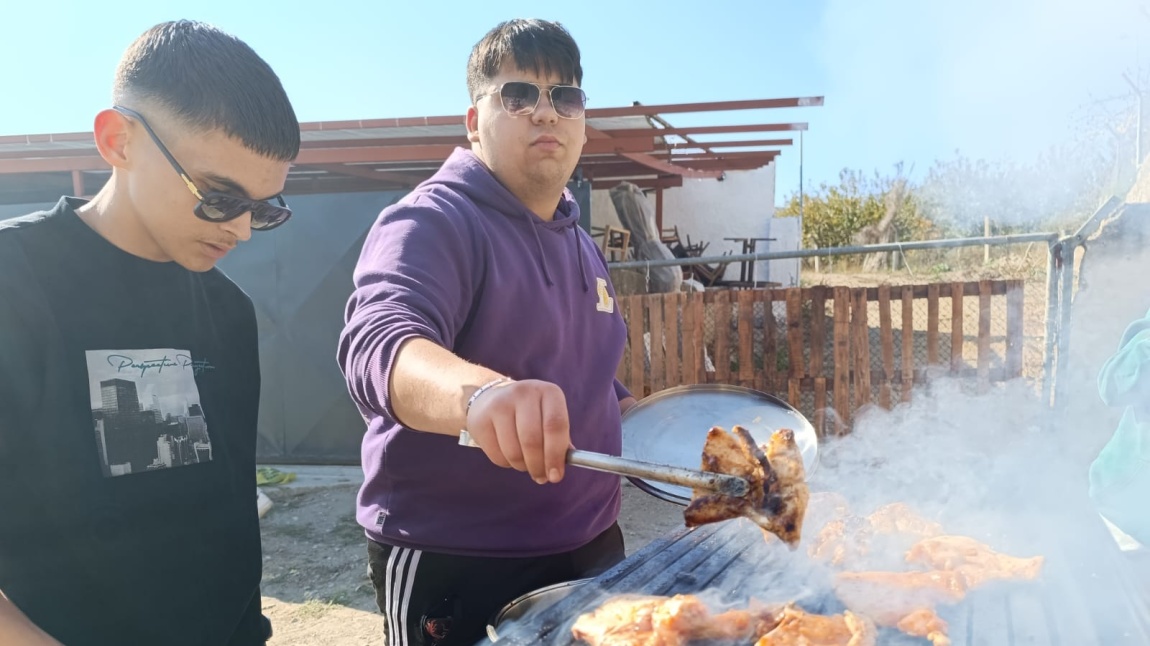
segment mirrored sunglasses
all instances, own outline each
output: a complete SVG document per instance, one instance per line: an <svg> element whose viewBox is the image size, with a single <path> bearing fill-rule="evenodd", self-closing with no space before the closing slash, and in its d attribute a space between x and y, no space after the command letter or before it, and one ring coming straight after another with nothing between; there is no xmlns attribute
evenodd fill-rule
<svg viewBox="0 0 1150 646"><path fill-rule="evenodd" d="M500 86L499 95L503 107L508 114L515 116L531 115L537 109L543 89L547 90L551 104L559 117L570 119L576 119L584 115L587 96L581 88L570 85L541 86L535 83L520 81L510 81Z"/></svg>

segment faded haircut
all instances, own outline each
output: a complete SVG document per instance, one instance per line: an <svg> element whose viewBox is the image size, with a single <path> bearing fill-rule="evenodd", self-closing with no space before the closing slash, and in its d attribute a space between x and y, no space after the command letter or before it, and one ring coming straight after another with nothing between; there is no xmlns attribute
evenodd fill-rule
<svg viewBox="0 0 1150 646"><path fill-rule="evenodd" d="M117 68L113 88L113 99L116 104L132 108L139 104L159 105L191 129L206 131L217 130L240 141L253 152L277 161L294 161L300 149L300 129L294 110L278 77L267 63L245 42L210 25L194 21L180 20L158 24L142 34L125 51Z"/></svg>
<svg viewBox="0 0 1150 646"><path fill-rule="evenodd" d="M579 48L569 32L557 22L534 19L516 19L501 23L488 32L473 48L467 65L467 82L469 95L472 101L476 100L486 84L499 74L504 64L510 62L523 71L529 71L541 76L557 75L563 84L582 84L582 71Z"/></svg>

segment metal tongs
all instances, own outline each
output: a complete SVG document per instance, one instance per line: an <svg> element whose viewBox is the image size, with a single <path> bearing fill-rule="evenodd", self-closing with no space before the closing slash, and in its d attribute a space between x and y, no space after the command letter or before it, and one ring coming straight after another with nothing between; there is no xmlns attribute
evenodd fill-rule
<svg viewBox="0 0 1150 646"><path fill-rule="evenodd" d="M695 470L663 464L652 463L583 450L569 449L566 458L567 464L588 469L620 475L633 477L713 492L728 496L743 497L747 495L750 487L746 479L731 475ZM478 444L473 440L468 432L465 430L460 432L459 445L478 448Z"/></svg>

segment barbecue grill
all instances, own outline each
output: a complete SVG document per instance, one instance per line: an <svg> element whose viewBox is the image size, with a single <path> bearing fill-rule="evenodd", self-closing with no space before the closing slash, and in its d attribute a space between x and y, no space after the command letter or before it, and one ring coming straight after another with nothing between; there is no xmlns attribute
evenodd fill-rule
<svg viewBox="0 0 1150 646"><path fill-rule="evenodd" d="M1096 516L1085 528L1081 523L1092 515L1078 515L1073 536L1058 530L1048 514L1044 525L1026 524L1031 552L1016 552L1020 556L1042 553L1047 559L1039 581L992 584L969 592L963 604L937 607L938 614L947 621L953 645L1000 645L1108 646L1150 643L1150 608L1144 588L1149 580L1136 576ZM606 573L576 588L568 596L550 605L537 608L510 625L499 625L497 645L574 645L570 627L580 614L593 610L609 597L620 594L670 595L697 592L715 610L745 605L751 597L768 603L792 601L811 613L838 613L845 609L831 590L832 572L808 558L802 549L792 552L778 542L766 542L761 531L749 521L739 519L718 524L678 530L653 542ZM929 642L881 627L878 644L908 646Z"/></svg>
<svg viewBox="0 0 1150 646"><path fill-rule="evenodd" d="M1045 556L1038 581L991 582L968 592L961 604L937 606L954 646L1103 646L1150 645L1150 568L1121 552L1087 497L1079 465L1065 457L1075 451L1071 438L1012 433L994 419L979 427L958 421L973 419L960 409L916 417L896 435L889 428L854 445L839 445L839 457L818 470L829 481L812 485L849 495L853 511L863 515L883 503L904 502L941 524L945 532L972 537L1003 553L1018 557ZM575 619L614 596L696 594L715 612L747 606L752 598L767 604L794 602L807 613L836 614L846 609L833 591L835 571L809 558L807 548L820 529L816 515L808 516L802 547L792 552L745 518L676 531L656 540L601 576L570 588L567 595L536 596L516 609L514 620L496 625L497 645L577 645L570 632ZM810 450L803 451L810 478L815 455L813 427L785 403L753 391L694 387L644 400L624 417L624 456L696 468L707 428L741 424L766 436L781 426L810 432ZM914 536L875 536L865 564L848 564L847 569L908 570L903 557ZM661 499L686 505L692 492L636 480L641 489ZM885 646L923 646L929 642L880 626L878 644ZM928 444L951 430L963 433L947 442ZM933 424L934 435L922 434L921 424Z"/></svg>

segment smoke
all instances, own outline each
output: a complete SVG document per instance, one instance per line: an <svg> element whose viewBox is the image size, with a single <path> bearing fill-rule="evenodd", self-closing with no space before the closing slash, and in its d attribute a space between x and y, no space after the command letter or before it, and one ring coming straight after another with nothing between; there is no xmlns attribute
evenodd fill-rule
<svg viewBox="0 0 1150 646"><path fill-rule="evenodd" d="M1098 452L1100 433L1085 420L1054 416L1035 394L1033 386L1024 380L1008 381L983 394L970 393L969 386L951 378L939 378L917 389L911 402L902 404L889 411L874 406L859 413L851 435L828 441L821 448L820 465L812 478L812 490L838 492L850 502L853 514L864 515L887 503L904 502L928 518L941 523L947 533L970 535L1001 549L1020 549L1019 556L1042 548L1032 540L1054 525L1067 535L1077 527L1065 519L1078 519L1079 523L1094 523L1093 533L1100 522L1087 499L1089 463ZM814 526L803 528L807 541L821 528Z"/></svg>

